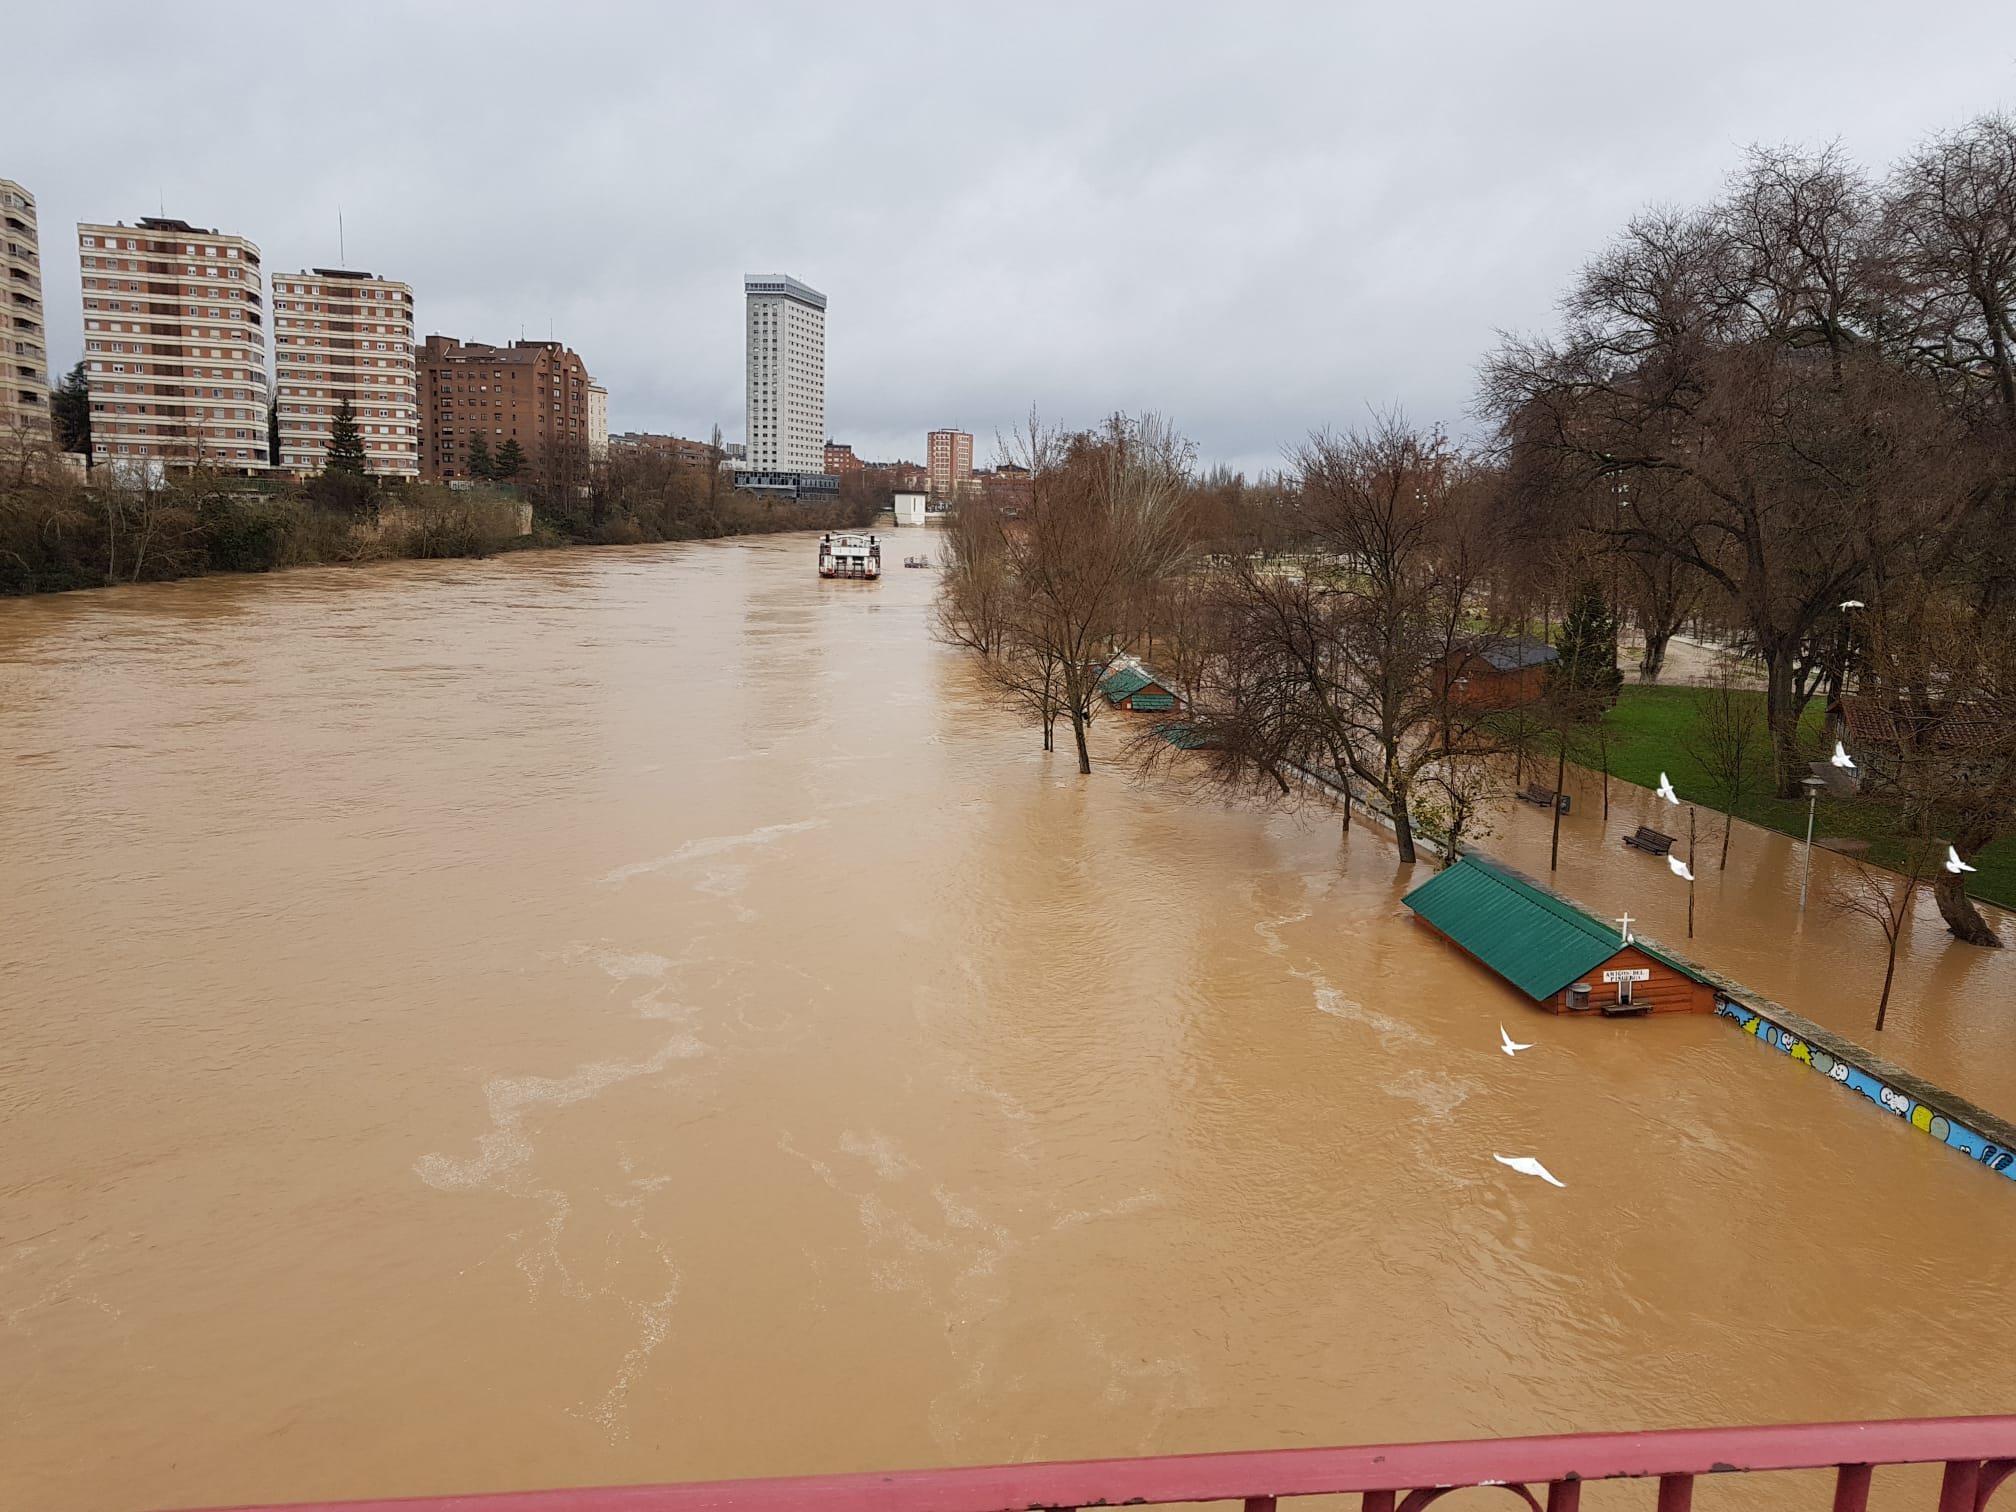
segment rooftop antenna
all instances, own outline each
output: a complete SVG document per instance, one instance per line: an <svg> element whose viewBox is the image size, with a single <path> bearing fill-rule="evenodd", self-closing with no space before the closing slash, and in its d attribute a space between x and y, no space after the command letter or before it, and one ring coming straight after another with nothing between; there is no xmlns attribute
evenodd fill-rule
<svg viewBox="0 0 2016 1512"><path fill-rule="evenodd" d="M347 268L347 250L345 244L344 224L342 209L339 202L338 210L339 226L339 264Z"/></svg>
<svg viewBox="0 0 2016 1512"><path fill-rule="evenodd" d="M165 187L161 186L157 186L157 191L159 210L160 216L165 220Z"/></svg>

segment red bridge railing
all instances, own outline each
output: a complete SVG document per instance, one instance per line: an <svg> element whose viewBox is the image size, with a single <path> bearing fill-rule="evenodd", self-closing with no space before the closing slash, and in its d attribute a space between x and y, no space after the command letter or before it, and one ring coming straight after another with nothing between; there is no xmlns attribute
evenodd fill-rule
<svg viewBox="0 0 2016 1512"><path fill-rule="evenodd" d="M1944 1466L1935 1512L1980 1512L2016 1468L2016 1416L1983 1417L1553 1436L1365 1447L1298 1449L1147 1458L311 1504L323 1512L998 1512L1211 1502L1242 1504L1245 1512L1274 1512L1278 1501L1303 1495L1361 1495L1363 1512L1417 1512L1456 1489L1496 1487L1541 1512L1577 1512L1583 1481L1656 1477L1656 1512L1689 1512L1696 1477L1834 1468L1833 1512L1865 1512L1875 1469L1928 1462Z"/></svg>

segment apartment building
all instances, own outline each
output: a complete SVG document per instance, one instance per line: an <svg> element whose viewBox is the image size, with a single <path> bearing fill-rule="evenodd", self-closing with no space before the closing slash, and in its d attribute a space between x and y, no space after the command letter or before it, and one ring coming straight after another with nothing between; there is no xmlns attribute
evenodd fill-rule
<svg viewBox="0 0 2016 1512"><path fill-rule="evenodd" d="M147 468L207 465L245 473L267 469L267 328L258 248L247 239L164 217L145 217L133 224L81 224L77 227L82 284L85 361L90 394L93 462Z"/></svg>
<svg viewBox="0 0 2016 1512"><path fill-rule="evenodd" d="M281 449L274 465L305 474L323 470L336 413L346 399L353 410L370 474L391 478L417 478L420 468L418 394L414 354L414 301L411 286L373 274L343 269L316 268L272 278L276 406Z"/></svg>
<svg viewBox="0 0 2016 1512"><path fill-rule="evenodd" d="M747 332L747 469L754 472L821 474L824 468L825 416L824 393L824 343L826 296L787 275L744 275Z"/></svg>
<svg viewBox="0 0 2016 1512"><path fill-rule="evenodd" d="M663 457L680 466L705 468L715 465L715 454L710 442L654 433L621 433L608 438L611 450Z"/></svg>
<svg viewBox="0 0 2016 1512"><path fill-rule="evenodd" d="M973 439L970 433L957 430L944 429L928 432L927 460L929 493L936 499L949 499L969 488L973 473Z"/></svg>
<svg viewBox="0 0 2016 1512"><path fill-rule="evenodd" d="M608 426L608 390L603 386L591 381L587 388L587 447L591 460L602 461L607 459L610 442Z"/></svg>
<svg viewBox="0 0 2016 1512"><path fill-rule="evenodd" d="M823 448L825 473L837 475L862 471L864 463L855 453L851 444L838 443L828 440Z"/></svg>
<svg viewBox="0 0 2016 1512"><path fill-rule="evenodd" d="M32 442L47 440L50 432L50 397L37 216L34 196L17 183L0 178L0 368L0 447L9 444L17 435Z"/></svg>
<svg viewBox="0 0 2016 1512"><path fill-rule="evenodd" d="M493 459L513 439L530 464L578 447L585 455L589 441L589 375L580 357L557 341L522 340L500 347L431 334L417 351L421 406L421 472L429 480L444 481L468 478L468 448L473 437L482 434Z"/></svg>

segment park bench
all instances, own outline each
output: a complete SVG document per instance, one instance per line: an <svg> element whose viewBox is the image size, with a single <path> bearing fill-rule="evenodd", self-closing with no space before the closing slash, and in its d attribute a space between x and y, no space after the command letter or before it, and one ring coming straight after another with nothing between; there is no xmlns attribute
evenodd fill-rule
<svg viewBox="0 0 2016 1512"><path fill-rule="evenodd" d="M1540 784L1534 782L1517 794L1518 800L1532 803L1543 808L1558 807L1561 813L1565 814L1570 811L1570 801L1568 795L1546 788Z"/></svg>
<svg viewBox="0 0 2016 1512"><path fill-rule="evenodd" d="M1633 835L1625 836L1622 843L1626 846L1641 849L1653 855L1663 857L1667 856L1677 839L1640 824Z"/></svg>

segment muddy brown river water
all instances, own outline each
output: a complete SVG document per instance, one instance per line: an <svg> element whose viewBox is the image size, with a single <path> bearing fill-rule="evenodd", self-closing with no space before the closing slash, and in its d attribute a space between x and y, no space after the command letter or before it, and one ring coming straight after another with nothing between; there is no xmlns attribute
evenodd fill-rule
<svg viewBox="0 0 2016 1512"><path fill-rule="evenodd" d="M0 604L0 1507L113 1509L1580 1429L2010 1410L2016 1190L1719 1022L1549 1020L1409 922L1391 846L1369 830L1340 845L1332 816L1216 805L1049 756L928 633L933 573L822 585L803 537L291 573ZM1853 1033L1868 951L1786 920L1786 847L1760 837L1703 906L1703 957ZM1886 1051L2009 1113L2011 965L1948 951L1921 929ZM1583 808L1565 883L1680 943L1673 913ZM1493 846L1532 867L1545 816L1509 813ZM1505 1171L1492 1153L1539 1155L1567 1184L1561 1191ZM1500 1021L1537 1047L1513 1061L1498 1051Z"/></svg>

